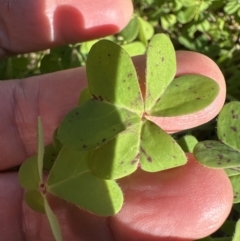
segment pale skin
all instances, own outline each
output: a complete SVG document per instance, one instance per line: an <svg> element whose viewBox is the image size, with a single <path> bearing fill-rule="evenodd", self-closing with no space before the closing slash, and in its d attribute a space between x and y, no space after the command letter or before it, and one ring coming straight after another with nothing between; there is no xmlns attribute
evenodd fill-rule
<svg viewBox="0 0 240 241"><path fill-rule="evenodd" d="M130 176L118 181L124 192L124 205L120 213L112 217L106 218L98 217L55 198L49 197L53 209L59 218L61 224L64 240L78 240L83 241L106 240L123 241L144 240L183 241L192 240L209 235L221 226L231 210L233 196L230 183L224 171L205 168L196 162L192 155L188 155L189 161L187 165L160 173L149 174L140 170ZM45 216L37 213L28 208L23 201L23 191L17 181L17 172L4 172L9 168L19 165L29 156L36 152L36 124L38 115L42 116L46 144L51 142L52 133L64 115L76 105L80 91L86 85L86 77L84 67L20 80L0 82L0 186L0 228L1 240L8 241L49 241L53 239ZM129 20L133 11L131 1L113 0L95 1L59 0L31 1L27 0L9 1L0 0L0 58L13 54L35 51L67 43L85 40L115 33L123 28ZM189 128L203 123L214 117L221 110L225 97L225 82L220 70L212 60L194 52L177 52L178 75L189 73L203 74L212 78L219 83L220 92L215 102L207 109L183 118L176 117L169 119L154 119L161 127L170 133ZM144 81L144 56L133 58L141 81Z"/></svg>

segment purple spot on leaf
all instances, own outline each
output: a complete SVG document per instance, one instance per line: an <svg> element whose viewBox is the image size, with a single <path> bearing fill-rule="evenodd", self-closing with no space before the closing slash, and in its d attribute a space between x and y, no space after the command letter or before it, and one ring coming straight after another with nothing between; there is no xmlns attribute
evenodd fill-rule
<svg viewBox="0 0 240 241"><path fill-rule="evenodd" d="M233 126L231 126L231 128L235 133L237 130L237 128Z"/></svg>
<svg viewBox="0 0 240 241"><path fill-rule="evenodd" d="M218 154L216 155L220 158L218 159L223 159L223 155L222 154Z"/></svg>
<svg viewBox="0 0 240 241"><path fill-rule="evenodd" d="M148 162L152 162L152 158L149 156L148 155L147 160Z"/></svg>

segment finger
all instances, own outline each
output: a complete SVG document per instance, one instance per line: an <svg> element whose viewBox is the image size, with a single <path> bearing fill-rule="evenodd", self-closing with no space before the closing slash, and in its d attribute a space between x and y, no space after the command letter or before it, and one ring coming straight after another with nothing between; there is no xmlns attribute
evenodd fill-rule
<svg viewBox="0 0 240 241"><path fill-rule="evenodd" d="M223 74L219 68L211 59L204 55L198 53L187 51L177 51L177 76L188 74L198 74L206 76L211 78L217 82L219 86L220 90L216 98L209 106L202 110L195 113L181 116L177 117L151 117L149 118L163 129L169 133L173 133L192 128L205 123L209 121L215 117L219 112L224 104L226 95L226 86ZM145 80L145 72L141 71L145 69L145 63L138 56L136 60L138 67L140 79Z"/></svg>
<svg viewBox="0 0 240 241"><path fill-rule="evenodd" d="M67 1L63 0L59 0L55 1L51 0L37 0L33 1L29 0L9 1L0 0L0 47L0 58L10 54L22 53L44 49L65 44L78 42L109 35L116 33L126 26L131 17L133 9L131 0L103 0L105 1L71 0Z"/></svg>
<svg viewBox="0 0 240 241"><path fill-rule="evenodd" d="M36 130L37 116L40 115L43 120L45 140L45 144L52 142L52 135L56 127L59 125L60 121L66 113L77 105L78 97L80 92L86 84L86 76L84 68L78 68L30 78L19 81L14 81L0 82L0 102L5 104L0 106L1 119L0 124L0 139L1 143L0 150L2 154L0 162L0 170L2 170L20 164L29 156L36 153ZM189 73L202 73L215 79L220 84L220 93L217 100L211 106L211 111L203 111L198 113L198 115L190 115L182 119L179 117L175 118L168 118L170 124L163 118L155 120L162 128L168 131L184 128L190 128L194 125L199 125L205 123L207 119L214 117L212 112L216 114L220 109L224 100L224 96L225 87L224 80L220 71L216 64L205 56L191 52L181 52L177 54L178 60L184 62L178 64L178 74ZM134 58L140 80L143 81L145 71L144 62L144 56ZM191 65L189 65L189 59L191 59Z"/></svg>
<svg viewBox="0 0 240 241"><path fill-rule="evenodd" d="M189 155L189 161L187 165L162 172L156 173L147 173L140 170L126 178L119 180L125 196L125 205L118 215L111 218L111 226L114 231L114 236L116 241L125 240L133 241L134 240L147 240L180 241L193 240L205 237L217 230L226 219L231 209L233 196L231 185L227 176L224 171L207 168L202 166L194 159L192 155Z"/></svg>
<svg viewBox="0 0 240 241"><path fill-rule="evenodd" d="M199 239L210 234L220 227L231 210L232 198L232 192L231 185L224 171L211 169L202 166L194 160L192 156L189 156L189 163L184 166L166 171L157 173L147 173L140 170L129 176L120 180L119 181L124 193L124 204L120 213L107 219L95 216L78 208L73 205L68 205L64 202L56 199L52 200L51 204L60 221L63 233L64 240L72 240L93 241L91 240L138 241L144 240L153 241L183 241ZM18 184L16 174L13 173L9 174L2 174L0 177L0 203L1 207L0 224L1 238L6 241L11 240L26 241L30 240L43 241L48 241L53 240L46 217L31 210L22 202L22 191Z"/></svg>

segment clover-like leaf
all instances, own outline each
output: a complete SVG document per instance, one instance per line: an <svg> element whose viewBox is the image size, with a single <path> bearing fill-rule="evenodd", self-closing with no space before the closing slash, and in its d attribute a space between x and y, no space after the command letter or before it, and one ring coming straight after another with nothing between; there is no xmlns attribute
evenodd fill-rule
<svg viewBox="0 0 240 241"><path fill-rule="evenodd" d="M100 179L92 174L89 169L86 162L88 158L89 153L86 151L83 152L77 151L63 147L59 155L52 168L47 181L47 191L59 197L77 205L89 211L99 215L106 216L112 215L116 213L120 210L123 203L123 196L120 188L115 181L107 180Z"/></svg>
<svg viewBox="0 0 240 241"><path fill-rule="evenodd" d="M142 169L149 172L153 172L160 171L179 166L184 165L187 161L185 154L175 140L154 123L148 120L146 120L143 124L141 136L140 151L140 164Z"/></svg>
<svg viewBox="0 0 240 241"><path fill-rule="evenodd" d="M136 38L139 32L139 21L137 17L133 17L128 24L118 35L119 36L120 36L125 40L123 41L131 42Z"/></svg>
<svg viewBox="0 0 240 241"><path fill-rule="evenodd" d="M88 150L96 147L103 144L111 139L116 135L130 126L133 125L140 120L140 117L136 114L124 108L116 106L106 102L102 102L94 99L91 99L86 102L80 106L74 109L67 114L61 123L58 130L58 138L62 144L73 149L80 150Z"/></svg>
<svg viewBox="0 0 240 241"><path fill-rule="evenodd" d="M167 117L184 115L196 112L203 109L213 102L217 95L219 91L219 85L213 80L207 77L199 75L195 75L184 75L177 78L172 81L158 100L151 110L149 114L153 116L162 116Z"/></svg>
<svg viewBox="0 0 240 241"><path fill-rule="evenodd" d="M21 166L19 170L18 177L20 183L23 188L27 190L32 190L37 189L40 184L40 180L39 176L38 169L37 155L29 157L26 161L25 159L24 163Z"/></svg>
<svg viewBox="0 0 240 241"><path fill-rule="evenodd" d="M195 136L190 135L186 135L182 137L177 141L177 142L180 146L184 152L193 153L193 150L195 146L198 142L198 141Z"/></svg>
<svg viewBox="0 0 240 241"><path fill-rule="evenodd" d="M207 141L199 142L195 147L193 153L197 160L202 164L209 167L220 168L234 168L240 166L240 152L220 142L211 140L213 141Z"/></svg>
<svg viewBox="0 0 240 241"><path fill-rule="evenodd" d="M80 94L79 98L78 105L80 105L87 101L88 100L93 98L93 97L90 93L88 88L87 87L83 89Z"/></svg>
<svg viewBox="0 0 240 241"><path fill-rule="evenodd" d="M139 37L142 43L143 42L146 46L147 44L149 39L151 39L154 33L154 30L152 25L147 21L140 17L138 17L139 25Z"/></svg>
<svg viewBox="0 0 240 241"><path fill-rule="evenodd" d="M229 177L232 176L239 175L240 173L240 166L238 166L234 167L226 168L224 169L226 173Z"/></svg>
<svg viewBox="0 0 240 241"><path fill-rule="evenodd" d="M240 180L240 175L233 175L235 176L230 176L229 178L232 185L234 197L233 203L239 203L240 201L240 184L239 186Z"/></svg>
<svg viewBox="0 0 240 241"><path fill-rule="evenodd" d="M240 220L238 220L236 224L235 231L233 238L233 240L231 241L239 241L240 239Z"/></svg>
<svg viewBox="0 0 240 241"><path fill-rule="evenodd" d="M45 212L47 216L48 221L50 225L53 235L56 241L62 241L62 236L59 223L57 218L55 214L53 212L50 207L47 199L45 197L44 200L44 204Z"/></svg>
<svg viewBox="0 0 240 241"><path fill-rule="evenodd" d="M37 190L28 190L24 195L24 200L30 208L40 213L46 213L45 211L44 202L44 198L42 194Z"/></svg>
<svg viewBox="0 0 240 241"><path fill-rule="evenodd" d="M137 169L139 160L139 148L141 129L141 124L140 122L129 128L119 134L110 141L96 149L91 152L89 165L92 172L97 176L104 179L117 179L128 175L132 173Z"/></svg>
<svg viewBox="0 0 240 241"><path fill-rule="evenodd" d="M215 81L203 76L189 75L174 79L176 72L176 58L173 46L169 38L163 34L157 34L152 39L147 50L146 86L142 86L143 98L138 81L136 71L129 55L119 46L108 40L102 40L93 45L89 54L86 68L89 86L82 91L79 101L79 106L70 112L64 119L59 127L57 137L64 146L79 151L89 150L89 167L96 176L105 179L117 179L130 174L136 170L138 166L147 171L154 172L171 168L185 164L187 160L185 155L181 148L171 136L147 119L149 115L168 116L184 115L195 112L204 108L214 100L218 92L218 86ZM156 148L158 144L160 149Z"/></svg>
<svg viewBox="0 0 240 241"><path fill-rule="evenodd" d="M240 102L234 101L232 101L224 106L220 113L218 117L217 124L217 131L219 139L224 143L240 152Z"/></svg>
<svg viewBox="0 0 240 241"><path fill-rule="evenodd" d="M112 42L108 40L101 40L93 46L89 54L86 67L88 82L88 87L90 92L93 97L101 101L105 101L115 105L119 107L123 107L128 109L139 114L143 114L143 101L141 92L135 68L131 59L129 55L119 46Z"/></svg>
<svg viewBox="0 0 240 241"><path fill-rule="evenodd" d="M155 172L171 168L185 164L187 160L185 155L181 148L172 137L165 132L155 124L148 120L135 125L118 135L113 139L95 150L92 151L89 164L92 171L95 175L105 179L117 179L128 175L135 171L139 165L144 170L150 172Z"/></svg>
<svg viewBox="0 0 240 241"><path fill-rule="evenodd" d="M164 34L156 34L151 40L148 46L147 51L147 55L146 78L146 83L145 106L145 112L150 113L152 109L156 104L166 89L173 79L176 73L176 60L175 51L173 46L169 37Z"/></svg>

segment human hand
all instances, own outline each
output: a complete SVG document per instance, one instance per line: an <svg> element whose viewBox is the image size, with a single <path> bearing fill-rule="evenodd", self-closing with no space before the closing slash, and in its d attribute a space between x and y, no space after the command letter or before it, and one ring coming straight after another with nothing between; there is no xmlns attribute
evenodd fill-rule
<svg viewBox="0 0 240 241"><path fill-rule="evenodd" d="M51 206L59 218L63 233L64 240L76 241L81 240L113 240L117 241L148 240L180 241L197 239L213 232L222 224L231 209L232 201L232 192L230 182L223 171L205 168L196 162L190 154L188 165L158 173L147 173L140 170L126 178L119 180L124 193L125 203L119 214L108 218L98 217L56 198L50 197ZM5 170L20 164L29 156L36 153L36 126L38 114L42 117L46 144L51 142L52 134L64 115L76 105L80 91L86 84L85 68L78 68L30 78L19 81L14 80L0 83L0 150L1 156L0 167L0 231L2 240L6 241L37 240L54 240L45 216L37 213L28 208L23 201L23 189L19 186L16 172L5 172ZM5 23L1 33L2 39L0 50L1 57L11 54L21 53L51 47L69 42L79 41L114 33L124 27L130 18L132 11L131 1L112 0L91 2L87 1L68 1L67 5L61 5L66 1L60 1L56 4L50 1L30 1L24 0L8 4L0 0L0 22ZM221 90L218 97L210 107L196 114L181 118L159 119L155 120L161 127L169 132L175 132L209 120L218 113L225 99L225 88L224 79L218 67L209 59L202 55L190 52L177 52L178 69L177 74L193 73L204 74L216 80L219 84ZM144 57L136 57L134 59L141 81L144 77ZM52 27L46 13L54 19Z"/></svg>

